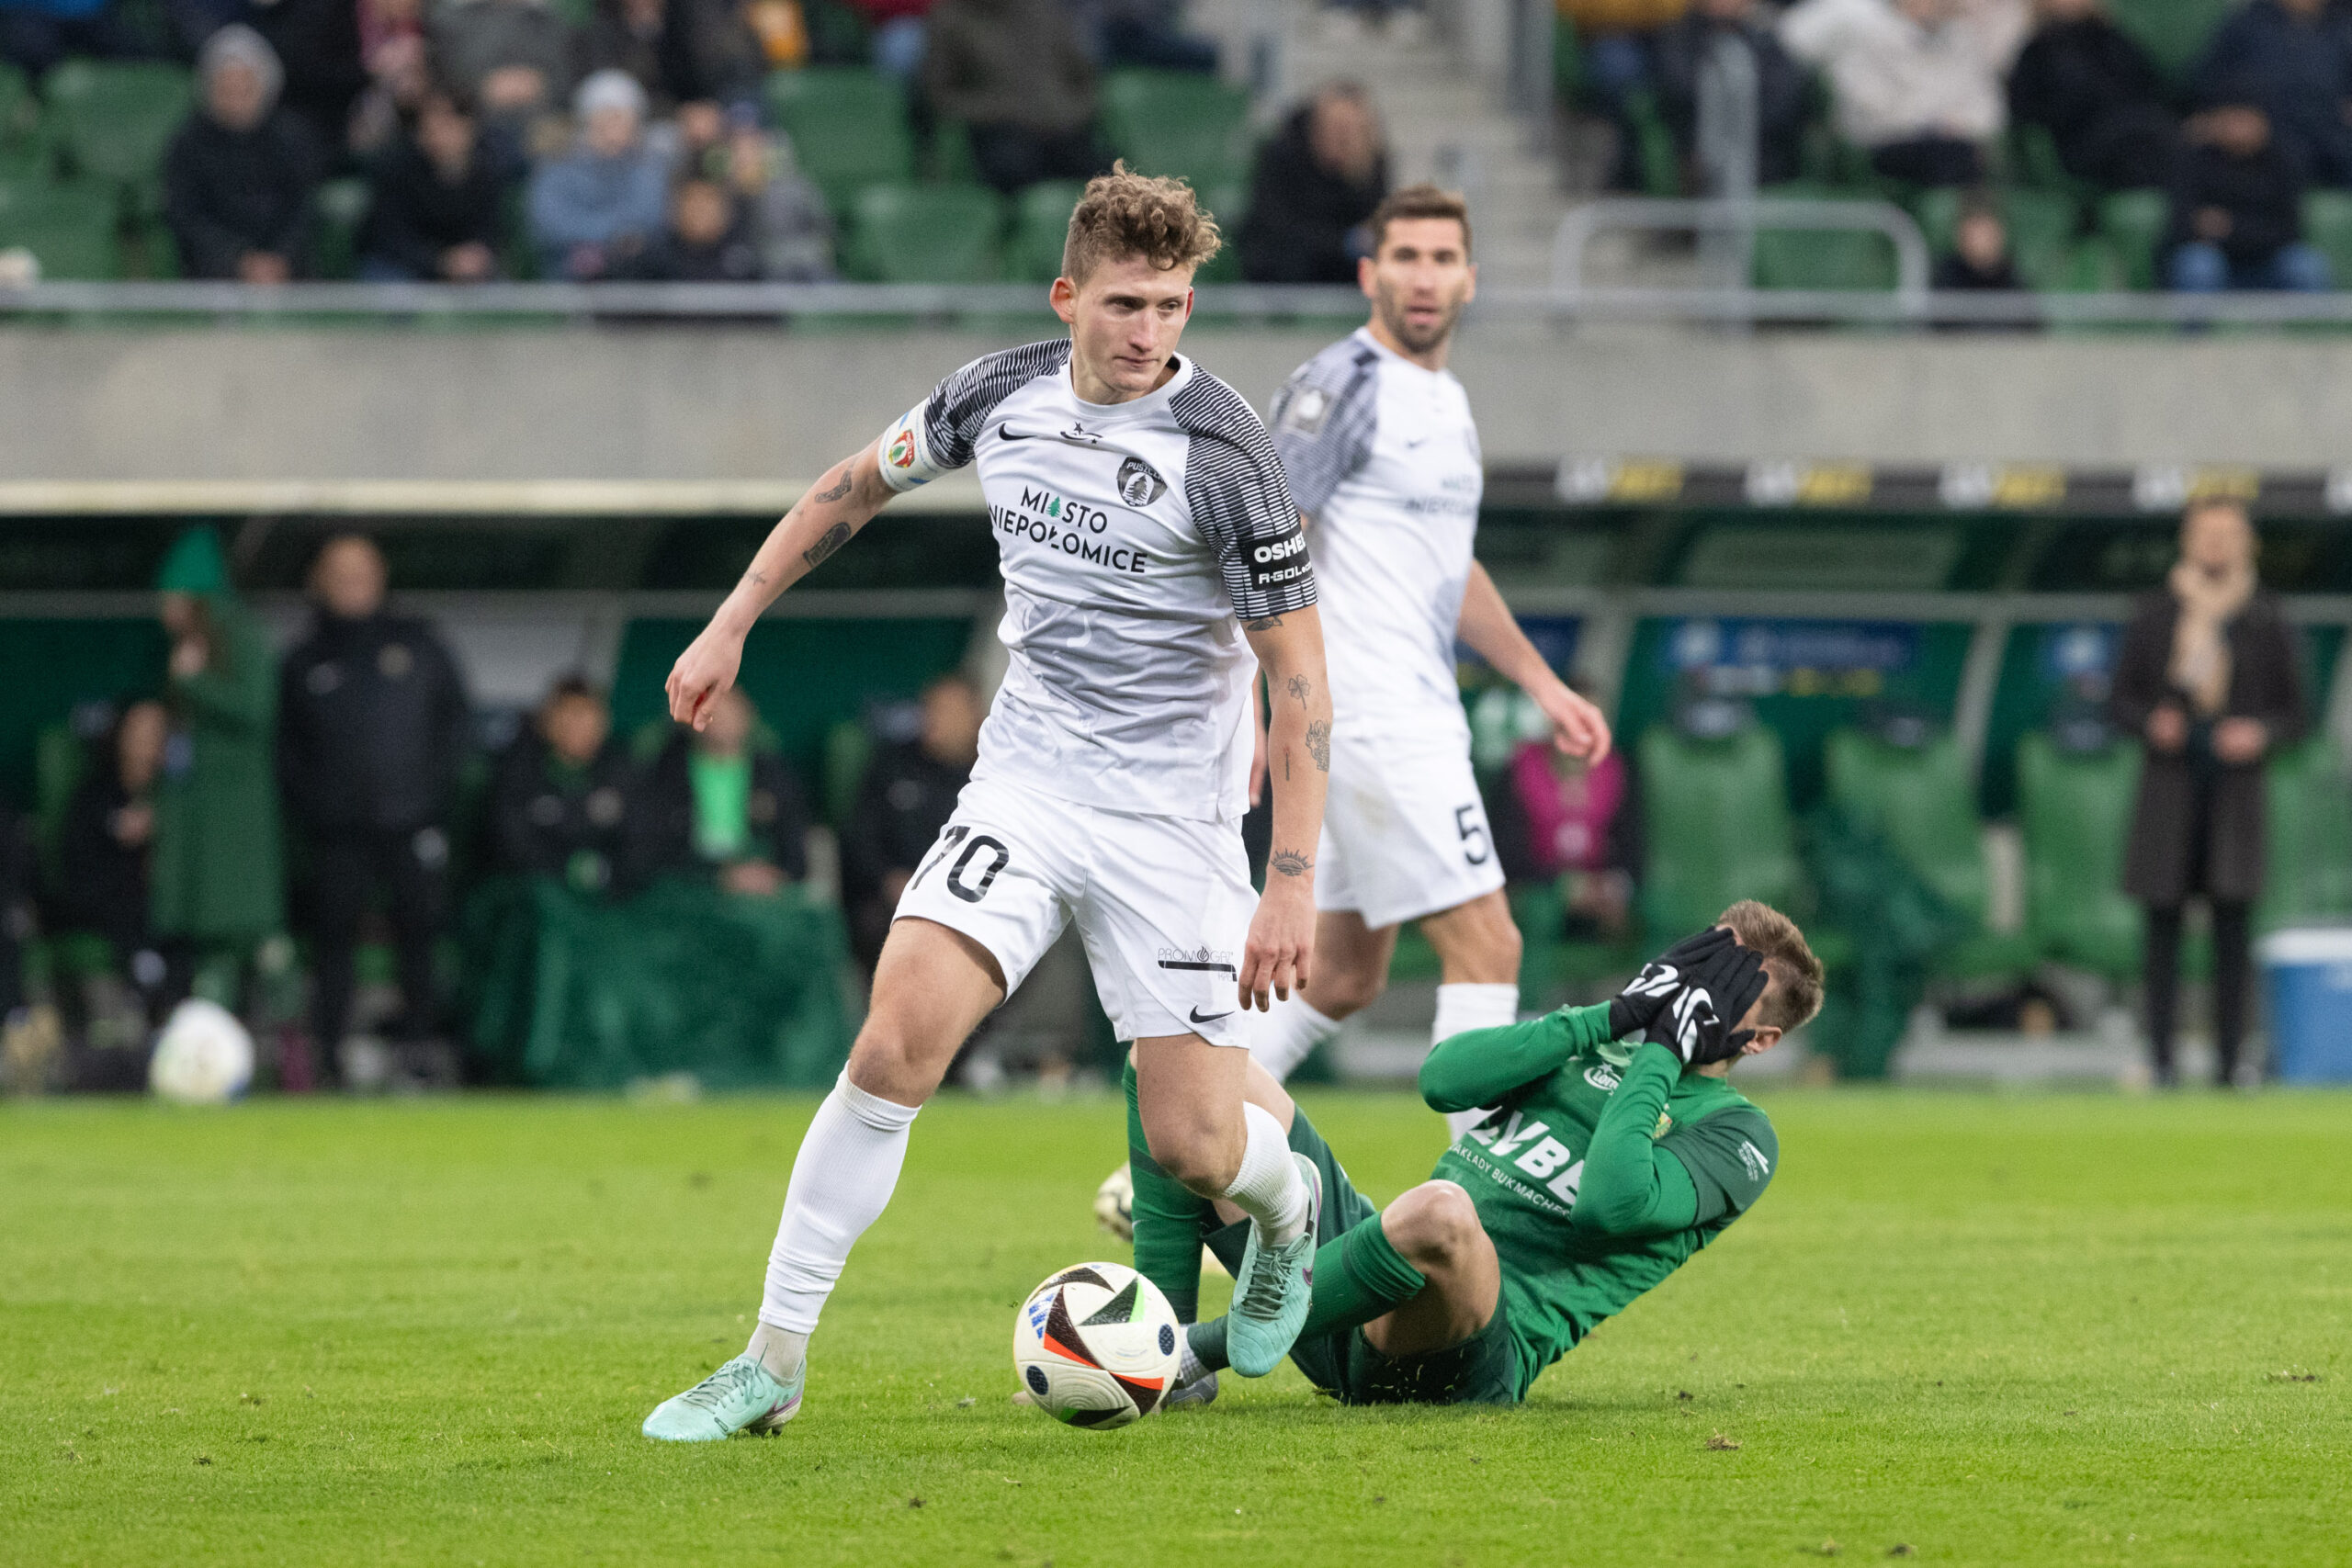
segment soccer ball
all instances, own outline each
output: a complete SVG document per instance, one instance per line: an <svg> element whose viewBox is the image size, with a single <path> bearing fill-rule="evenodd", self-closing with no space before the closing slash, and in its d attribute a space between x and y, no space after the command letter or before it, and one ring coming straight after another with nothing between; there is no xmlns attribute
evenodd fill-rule
<svg viewBox="0 0 2352 1568"><path fill-rule="evenodd" d="M180 1104L220 1105L241 1095L251 1082L255 1062L253 1040L242 1023L223 1007L204 998L189 998L175 1009L160 1035L149 1069L151 1089L159 1097Z"/></svg>
<svg viewBox="0 0 2352 1568"><path fill-rule="evenodd" d="M1180 1370L1180 1325L1163 1295L1150 1281L1125 1265L1093 1261L1059 1270L1034 1291L1016 1315L1013 1338L1014 1361L1024 1388L1036 1404L1067 1425L1109 1430L1134 1422L1156 1409Z"/></svg>
<svg viewBox="0 0 2352 1568"><path fill-rule="evenodd" d="M1124 1164L1102 1181L1094 1200L1093 1210L1099 1226L1122 1242L1132 1242L1134 1234L1133 1214L1134 1188L1129 1165Z"/></svg>

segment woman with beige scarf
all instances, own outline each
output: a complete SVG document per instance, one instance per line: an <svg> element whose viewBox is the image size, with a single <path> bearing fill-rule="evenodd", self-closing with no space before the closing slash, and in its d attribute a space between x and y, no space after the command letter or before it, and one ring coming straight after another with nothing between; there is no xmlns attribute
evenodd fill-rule
<svg viewBox="0 0 2352 1568"><path fill-rule="evenodd" d="M2147 907L2143 976L2154 1072L2160 1085L2173 1083L2178 952L2184 903L2200 896L2211 905L2214 956L2213 1025L2219 1084L2237 1082L2249 979L2249 910L2260 892L2265 870L2264 761L2274 749L2301 738L2305 721L2298 649L2274 596L2258 586L2255 569L2256 536L2245 507L2233 500L2193 502L2182 522L2180 558L2161 587L2137 603L2119 659L2110 707L2120 726L2145 739L2146 750L2124 872L2124 890Z"/></svg>

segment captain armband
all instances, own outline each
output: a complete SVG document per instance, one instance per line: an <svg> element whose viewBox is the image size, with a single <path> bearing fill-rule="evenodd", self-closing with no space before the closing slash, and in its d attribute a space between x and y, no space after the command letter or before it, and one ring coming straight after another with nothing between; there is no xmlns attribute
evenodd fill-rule
<svg viewBox="0 0 2352 1568"><path fill-rule="evenodd" d="M882 482L891 491L902 493L935 479L951 469L935 459L928 436L927 400L920 402L886 429L877 446L877 467Z"/></svg>

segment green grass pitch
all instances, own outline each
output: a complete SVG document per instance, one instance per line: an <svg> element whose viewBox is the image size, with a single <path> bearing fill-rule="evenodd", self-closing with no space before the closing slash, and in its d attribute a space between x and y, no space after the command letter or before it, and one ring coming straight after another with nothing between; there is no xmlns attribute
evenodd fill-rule
<svg viewBox="0 0 2352 1568"><path fill-rule="evenodd" d="M1754 1215L1547 1374L1520 1411L1346 1411L1315 1396L1289 1369L1194 1411L1103 1435L1068 1430L1010 1401L1012 1308L1054 1267L1118 1251L1091 1226L1090 1196L1120 1148L1115 1101L943 1100L923 1113L895 1206L861 1245L818 1340L806 1412L776 1438L668 1449L636 1435L645 1410L741 1347L808 1100L731 1100L684 1107L488 1098L415 1103L268 1102L203 1114L139 1104L40 1103L0 1109L0 1562L14 1563L629 1563L1435 1564L1793 1563L1815 1554L1962 1564L2352 1562L2352 1097L2279 1093L2249 1099L1787 1091L1770 1095L1785 1168ZM1366 1190L1385 1198L1427 1173L1439 1122L1404 1095L1320 1093L1306 1101Z"/></svg>

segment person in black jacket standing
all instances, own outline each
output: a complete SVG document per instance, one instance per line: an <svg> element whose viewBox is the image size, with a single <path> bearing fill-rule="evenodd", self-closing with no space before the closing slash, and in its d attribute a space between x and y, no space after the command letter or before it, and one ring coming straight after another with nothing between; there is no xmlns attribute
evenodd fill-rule
<svg viewBox="0 0 2352 1568"><path fill-rule="evenodd" d="M361 924L379 886L388 896L404 1008L391 1032L403 1040L430 1036L437 1024L432 953L447 917L448 812L469 736L469 709L457 663L428 623L386 612L386 564L372 540L353 534L329 540L314 564L310 582L317 614L311 632L282 662L277 758L281 782L291 817L310 840L311 871L307 906L314 966L313 1024L321 1050L333 1062L348 1024L354 987L353 961Z"/></svg>
<svg viewBox="0 0 2352 1568"><path fill-rule="evenodd" d="M2160 1084L2173 1082L2178 948L2185 901L2203 896L2211 910L2218 1082L2233 1082L2244 1030L2249 964L2249 910L2261 890L2267 861L2264 763L2270 752L2301 738L2305 722L2298 649L2276 599L2256 581L2254 531L2242 503L2217 498L2192 504L2183 521L2180 557L2162 587L2137 603L2119 656L2110 707L2120 728L2144 739L2146 750L2124 868L2124 891L2147 906L2144 977L2154 1072Z"/></svg>
<svg viewBox="0 0 2352 1568"><path fill-rule="evenodd" d="M959 674L938 677L922 694L921 728L915 740L882 749L870 761L841 843L843 905L850 919L853 949L869 972L876 960L902 891L924 856L935 845L976 761L985 705L972 684Z"/></svg>
<svg viewBox="0 0 2352 1568"><path fill-rule="evenodd" d="M2018 57L2007 84L2011 116L2020 125L2040 125L2051 133L2062 166L2071 175L2110 189L2161 187L2168 184L2178 141L2175 118L2165 101L2163 81L2146 51L2103 12L2099 0L2037 0L2038 27Z"/></svg>

